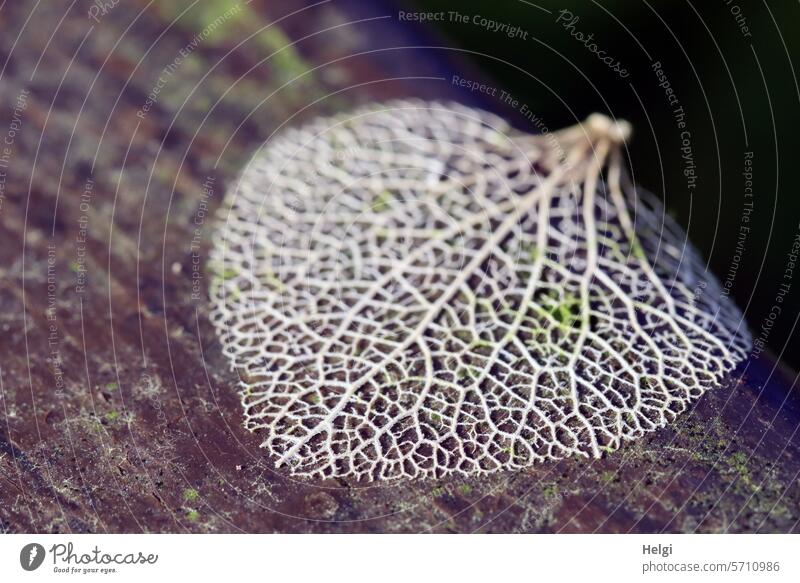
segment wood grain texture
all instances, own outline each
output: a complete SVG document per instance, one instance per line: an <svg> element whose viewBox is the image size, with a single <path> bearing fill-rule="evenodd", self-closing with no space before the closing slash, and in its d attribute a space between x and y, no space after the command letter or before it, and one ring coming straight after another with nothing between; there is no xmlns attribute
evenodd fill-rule
<svg viewBox="0 0 800 583"><path fill-rule="evenodd" d="M83 7L63 3L7 2L0 12L0 140L13 134L5 159L0 219L0 530L15 532L687 532L797 532L800 515L800 404L793 380L767 355L744 365L724 387L707 395L677 423L598 461L568 460L524 472L479 478L369 484L352 482L301 483L281 474L258 446L261 437L245 432L235 384L207 318L205 257L208 252L212 213L248 158L278 128L365 102L403 96L467 100L447 78L466 67L457 52L418 47L439 43L396 21L396 10L389 5L331 1L314 6L296 2L151 3L141 0L122 2L93 21ZM204 34L218 16L238 5L241 12ZM193 285L193 264L200 264L199 298Z"/></svg>

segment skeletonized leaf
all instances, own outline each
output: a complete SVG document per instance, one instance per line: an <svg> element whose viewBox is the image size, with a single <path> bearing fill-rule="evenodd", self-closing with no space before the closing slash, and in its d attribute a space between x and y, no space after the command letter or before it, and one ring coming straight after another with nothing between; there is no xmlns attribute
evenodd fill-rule
<svg viewBox="0 0 800 583"><path fill-rule="evenodd" d="M623 167L622 148L630 128L600 116L558 133L535 137L517 132L496 116L458 105L405 101L367 108L286 131L256 155L228 196L214 251L213 319L226 354L239 374L247 428L264 430L264 446L295 474L312 477L351 476L368 479L469 474L523 468L539 460L577 455L598 456L669 422L745 357L750 340L739 310L726 299L679 227L667 218L656 198L636 191Z"/></svg>

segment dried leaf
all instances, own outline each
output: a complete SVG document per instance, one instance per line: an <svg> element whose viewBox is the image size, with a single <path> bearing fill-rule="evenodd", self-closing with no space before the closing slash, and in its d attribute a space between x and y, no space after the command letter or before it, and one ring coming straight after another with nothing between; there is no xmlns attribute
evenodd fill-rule
<svg viewBox="0 0 800 583"><path fill-rule="evenodd" d="M266 431L263 446L294 474L318 478L344 476L371 479L469 474L524 468L539 460L578 455L596 457L669 422L743 360L751 342L740 312L728 301L679 227L666 217L658 200L631 185L621 158L629 127L600 116L560 132L539 136L520 134L496 116L458 105L405 101L367 108L286 131L256 155L228 196L214 251L213 319L227 356L239 373L247 428Z"/></svg>

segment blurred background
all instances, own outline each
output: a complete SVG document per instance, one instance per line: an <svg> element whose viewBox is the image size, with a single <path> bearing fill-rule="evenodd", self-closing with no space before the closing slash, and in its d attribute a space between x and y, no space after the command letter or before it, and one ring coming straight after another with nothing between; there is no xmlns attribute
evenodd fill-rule
<svg viewBox="0 0 800 583"><path fill-rule="evenodd" d="M764 322L776 304L783 309L766 335L769 347L796 370L800 364L800 334L793 333L800 304L800 275L788 272L793 242L800 231L800 199L797 194L796 160L800 149L800 98L796 71L800 26L797 2L775 2L651 0L635 1L476 1L422 0L399 3L411 11L444 11L444 18L430 22L444 44L459 49L461 57L472 65L479 80L513 95L520 105L508 106L496 97L481 95L487 108L498 110L518 126L536 130L536 125L520 111L523 102L550 131L571 124L597 110L632 121L636 131L630 152L637 182L664 198L668 211L686 228L721 283L729 280L731 294L745 313L754 337L760 336ZM684 158L682 131L690 132L691 160ZM752 198L746 198L744 170L752 170ZM792 285L782 304L776 299L782 282ZM675 108L683 107L686 127L678 129ZM694 188L684 172L693 165ZM751 155L751 168L745 168L745 158ZM672 104L664 80L673 91ZM749 216L745 205L753 202Z"/></svg>

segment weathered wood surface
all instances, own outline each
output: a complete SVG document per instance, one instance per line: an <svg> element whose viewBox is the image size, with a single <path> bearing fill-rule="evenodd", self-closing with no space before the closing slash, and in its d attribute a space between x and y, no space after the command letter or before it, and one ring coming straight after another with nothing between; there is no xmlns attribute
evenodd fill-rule
<svg viewBox="0 0 800 583"><path fill-rule="evenodd" d="M393 14L385 5L333 1L286 16L304 7L298 2L267 3L255 0L207 36L202 29L236 2L201 2L173 21L191 3L129 0L92 19L86 15L89 4L5 2L0 11L0 110L0 140L12 136L2 167L0 223L0 530L16 532L275 532L523 532L798 531L800 492L800 404L791 380L766 356L741 368L726 386L702 398L678 423L599 461L569 460L524 472L479 478L376 484L346 482L300 483L275 470L258 446L260 438L243 430L235 383L206 318L206 274L200 281L200 300L193 296L193 260L205 261L211 226L210 213L251 153L281 125L367 101L402 96L465 98L447 81L419 77L446 77L453 66L452 53L411 47L427 42L392 19L350 22ZM149 94L161 85L148 109Z"/></svg>

